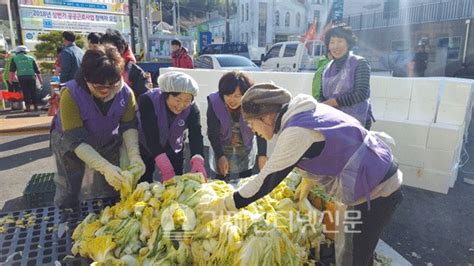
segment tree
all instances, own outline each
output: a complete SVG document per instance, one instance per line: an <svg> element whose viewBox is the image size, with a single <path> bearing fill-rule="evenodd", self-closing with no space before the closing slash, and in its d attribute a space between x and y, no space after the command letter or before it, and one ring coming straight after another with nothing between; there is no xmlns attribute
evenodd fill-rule
<svg viewBox="0 0 474 266"><path fill-rule="evenodd" d="M55 68L54 61L56 57L56 52L58 47L63 47L63 43L62 32L58 31L52 31L47 33L39 35L37 40L42 41L35 45L35 50L34 54L36 58L40 62L40 67L43 73L52 74ZM81 35L76 35L76 45L82 48L84 45L84 41Z"/></svg>

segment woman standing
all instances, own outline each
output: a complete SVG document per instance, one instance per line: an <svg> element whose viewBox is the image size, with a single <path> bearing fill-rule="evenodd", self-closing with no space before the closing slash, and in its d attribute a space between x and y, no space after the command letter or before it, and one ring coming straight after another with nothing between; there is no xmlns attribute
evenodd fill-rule
<svg viewBox="0 0 474 266"><path fill-rule="evenodd" d="M340 202L344 203L349 211L358 213L360 218L352 229L358 233L346 232L340 229L336 236L336 265L373 265L373 253L383 229L388 222L402 198L400 189L402 175L388 146L375 134L363 128L357 120L342 112L317 102L310 95L299 95L293 98L288 91L272 84L257 84L247 91L242 99L242 113L252 130L267 140L276 137L275 148L267 163L260 173L231 194L199 205L197 212L205 217L215 212L230 211L242 208L270 193L296 166L305 172L294 196L300 200L305 200L309 192L317 182L321 184L327 192ZM354 220L348 221L354 224Z"/></svg>
<svg viewBox="0 0 474 266"><path fill-rule="evenodd" d="M266 141L260 137L255 138L255 135L244 120L241 114L241 99L243 94L253 85L253 81L244 73L235 71L224 74L218 83L218 91L213 93L208 96L207 122L209 140L211 144L210 155L209 157L211 170L215 173L218 179L225 179L229 174L237 175L238 178L243 178L251 176L255 161L258 155L258 164L260 171L266 163Z"/></svg>
<svg viewBox="0 0 474 266"><path fill-rule="evenodd" d="M55 118L51 135L51 145L56 161L58 174L55 178L56 187L55 204L62 208L75 208L79 206L79 198L83 177L86 169L94 170L93 178L88 190L83 192L86 198L98 198L113 197L118 195L116 190L120 189L124 174L118 166L120 161L119 150L123 140L133 172L144 173L145 167L139 153L138 136L135 115L136 102L132 90L122 81L123 61L117 49L110 46L98 46L87 51L84 56L79 70L74 80L67 82L61 93L60 109Z"/></svg>
<svg viewBox="0 0 474 266"><path fill-rule="evenodd" d="M349 26L343 25L339 25L331 29L326 36L326 44L333 59L326 67L323 73L320 101L326 104L336 108L356 118L366 129L370 129L372 122L372 115L369 97L370 97L370 67L368 61L364 58L353 54L349 51L355 46L356 38Z"/></svg>
<svg viewBox="0 0 474 266"><path fill-rule="evenodd" d="M187 128L189 135L189 142L191 154L191 172L202 172L207 178L207 174L204 166L203 149L203 137L201 132L200 113L199 109L193 98L198 94L198 86L195 80L190 76L181 72L169 72L160 76L158 80L159 88L150 90L140 97L139 115L140 123L144 139L144 147L142 151L146 164L145 180L151 181L155 167L161 172L161 181L165 181L177 175L183 174L185 131Z"/></svg>

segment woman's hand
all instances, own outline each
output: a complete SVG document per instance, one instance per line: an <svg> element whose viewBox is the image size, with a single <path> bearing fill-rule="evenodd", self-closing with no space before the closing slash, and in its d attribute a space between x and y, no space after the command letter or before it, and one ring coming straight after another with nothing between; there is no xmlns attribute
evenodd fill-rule
<svg viewBox="0 0 474 266"><path fill-rule="evenodd" d="M220 157L218 161L218 168L221 175L226 176L228 175L229 169L229 163L226 157L224 155Z"/></svg>
<svg viewBox="0 0 474 266"><path fill-rule="evenodd" d="M338 107L338 105L336 99L332 98L333 99L329 99L321 103L334 107Z"/></svg>

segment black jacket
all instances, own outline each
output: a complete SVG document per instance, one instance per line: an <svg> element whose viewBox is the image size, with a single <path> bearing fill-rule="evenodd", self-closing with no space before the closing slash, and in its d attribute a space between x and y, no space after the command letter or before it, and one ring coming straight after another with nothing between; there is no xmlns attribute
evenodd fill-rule
<svg viewBox="0 0 474 266"><path fill-rule="evenodd" d="M130 61L129 61L125 67L126 70L128 74L128 78L130 85L131 88L134 93L136 99L138 99L140 95L144 94L148 91L147 82L146 72L137 65Z"/></svg>

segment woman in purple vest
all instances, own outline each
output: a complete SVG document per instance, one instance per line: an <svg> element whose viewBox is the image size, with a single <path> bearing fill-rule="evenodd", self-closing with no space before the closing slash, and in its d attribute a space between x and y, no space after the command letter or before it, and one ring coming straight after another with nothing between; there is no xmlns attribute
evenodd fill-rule
<svg viewBox="0 0 474 266"><path fill-rule="evenodd" d="M135 115L136 105L134 96L131 89L122 81L123 61L116 48L109 46L98 46L87 51L84 56L79 70L74 79L66 83L61 93L60 109L54 120L51 135L51 145L56 161L58 173L55 178L56 187L55 204L62 208L79 208L79 198L80 194L86 199L118 196L117 191L120 187L126 173L119 168L120 156L120 146L124 144L133 172L144 173L145 166L139 153L138 134ZM94 171L92 178L83 182L84 173L90 173ZM87 188L81 191L81 185L85 184Z"/></svg>
<svg viewBox="0 0 474 266"><path fill-rule="evenodd" d="M299 95L293 98L288 91L272 84L258 84L247 90L242 99L242 113L252 130L267 140L275 139L276 143L272 154L261 172L234 192L211 202L200 204L197 212L205 216L207 211L232 211L246 206L268 194L296 167L302 170L303 178L295 193L295 198L305 201L310 190L318 183L338 201L345 204L353 217L355 213L360 214L360 218L352 229L361 233L345 232L341 230L336 238L336 247L344 247L337 252L336 261L337 265L372 265L373 253L383 228L389 220L402 198L402 194L400 188L402 177L390 149L378 136L362 127L356 119L338 110L317 102L310 95ZM337 240L344 238L344 242Z"/></svg>
<svg viewBox="0 0 474 266"><path fill-rule="evenodd" d="M253 81L244 73L234 71L224 74L221 78L218 85L218 91L213 93L208 96L208 106L207 115L208 135L211 146L209 158L211 170L215 173L217 178L222 180L231 175L235 175L239 178L251 177L253 168L258 155L258 165L261 170L266 162L266 141L260 137L255 138L255 135L244 120L241 114L240 103L243 94L253 85Z"/></svg>
<svg viewBox="0 0 474 266"><path fill-rule="evenodd" d="M322 77L320 102L336 108L356 118L366 129L370 129L372 122L372 115L369 97L370 97L370 67L368 61L364 58L353 54L349 51L355 46L356 38L349 26L344 24L333 27L325 36L326 45L334 59L325 67Z"/></svg>
<svg viewBox="0 0 474 266"><path fill-rule="evenodd" d="M184 155L183 150L185 139L185 130L188 130L190 150L191 154L191 172L202 172L207 178L207 174L204 166L203 149L203 137L201 131L200 112L198 107L194 100L198 92L198 83L190 76L181 72L167 72L158 78L159 88L153 89L140 96L139 105L140 126L143 134L143 141L144 147L142 150L143 157L146 164L145 180L152 180L153 173L156 167L161 173L161 181L165 181L177 175L183 174Z"/></svg>

